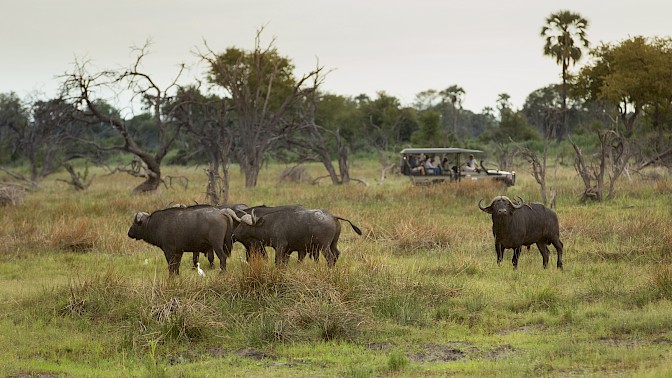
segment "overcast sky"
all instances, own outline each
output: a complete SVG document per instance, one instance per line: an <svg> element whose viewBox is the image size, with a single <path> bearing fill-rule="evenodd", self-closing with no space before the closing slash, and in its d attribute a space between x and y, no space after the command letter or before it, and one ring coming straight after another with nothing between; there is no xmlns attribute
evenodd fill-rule
<svg viewBox="0 0 672 378"><path fill-rule="evenodd" d="M514 107L521 107L527 95L534 90L560 81L560 68L553 59L542 55L543 39L538 35L547 15L562 9L577 12L589 20L588 37L593 44L618 41L637 35L652 36L672 36L672 0L573 0L557 1L535 0L337 0L188 0L0 0L0 93L15 92L22 97L40 94L48 98L56 96L60 75L71 69L76 58L90 60L100 69L125 67L132 62L131 46L142 46L147 39L154 41L144 67L163 86L169 84L181 62L190 66L189 78L201 77L204 68L192 52L206 41L218 53L232 46L249 50L253 48L256 30L265 25L261 44L268 44L274 38L279 52L294 61L297 76L310 71L318 63L330 71L322 90L345 96L356 96L363 93L374 97L379 90L396 97L405 105L410 105L417 93L429 89L441 90L455 83L466 90L464 107L478 113L486 106L495 107L497 95L504 92L509 94Z"/></svg>

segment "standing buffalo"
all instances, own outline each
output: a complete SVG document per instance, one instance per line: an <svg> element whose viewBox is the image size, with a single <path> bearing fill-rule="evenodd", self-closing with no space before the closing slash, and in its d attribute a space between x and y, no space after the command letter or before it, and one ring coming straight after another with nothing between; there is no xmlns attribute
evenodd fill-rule
<svg viewBox="0 0 672 378"><path fill-rule="evenodd" d="M251 219L253 213L257 219L263 217L268 214L278 212L278 211L297 210L307 210L299 205L268 206L264 205L258 205L258 206L243 208L232 208L235 212L237 216L232 216L233 220L233 228L236 229L240 222L241 217L245 217L246 220ZM267 258L265 246L271 246L271 244L265 244L258 240L251 238L240 239L236 237L234 232L234 242L240 242L246 248L246 261L250 260L251 255L256 255L260 257ZM303 250L298 251L300 262L304 259L306 254ZM312 256L317 260L316 254Z"/></svg>
<svg viewBox="0 0 672 378"><path fill-rule="evenodd" d="M198 205L187 207L174 207L156 211L151 214L145 213L136 213L132 224L128 232L129 237L138 240L143 240L162 249L167 261L170 274L179 274L179 267L183 252L194 252L194 266L200 252L208 253L214 250L220 261L220 270L226 270L226 260L232 249L232 221L227 209L221 210L211 206L203 205Z"/></svg>
<svg viewBox="0 0 672 378"><path fill-rule="evenodd" d="M271 246L276 250L275 265L286 265L292 251L298 251L301 257L310 254L317 260L317 255L321 251L330 266L334 266L340 254L337 245L341 230L340 220L347 221L356 233L361 235L361 230L349 220L341 217L335 216L323 210L307 209L297 205L291 205L265 209L257 214L257 209L237 219L240 223L233 232L235 240L240 242L247 247L255 245Z"/></svg>
<svg viewBox="0 0 672 378"><path fill-rule="evenodd" d="M235 211L242 212L250 207L244 204L225 204L223 205L219 205L213 206L221 210L227 209L231 209L233 211L224 211L224 213L230 216L235 216ZM189 206L184 204L177 203L172 207L185 208L189 207L193 209L200 207L211 207L211 205L199 204ZM214 255L213 250L206 251L208 252L203 252L209 260L209 264L211 268L214 266ZM193 263L195 268L198 262L199 258L199 253L193 253ZM232 219L231 231L238 225L238 222ZM249 258L249 251L248 256Z"/></svg>
<svg viewBox="0 0 672 378"><path fill-rule="evenodd" d="M512 261L514 269L517 269L518 260L522 246L530 247L531 244L536 244L543 258L543 267L546 268L549 260L548 244L552 244L557 252L557 268L562 269L563 265L562 260L563 245L559 237L559 225L556 213L539 203L524 204L521 198L515 202L505 196L496 196L486 208L481 205L482 199L478 203L479 209L492 215L493 231L498 265L503 260L505 248L515 249Z"/></svg>

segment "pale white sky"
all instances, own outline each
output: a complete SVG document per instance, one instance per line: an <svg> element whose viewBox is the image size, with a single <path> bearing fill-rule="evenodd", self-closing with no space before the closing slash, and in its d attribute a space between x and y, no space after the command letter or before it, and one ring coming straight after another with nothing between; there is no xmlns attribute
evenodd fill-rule
<svg viewBox="0 0 672 378"><path fill-rule="evenodd" d="M539 0L408 0L404 1L388 0L188 0L0 0L0 94L12 91L23 97L40 93L47 97L56 96L59 81L56 77L71 69L75 58L89 59L100 69L126 66L131 63L130 45L141 46L149 37L154 41L144 67L162 86L168 86L181 62L190 65L190 77L200 77L204 67L191 52L206 40L213 50L222 52L228 47L253 48L256 29L266 24L261 40L266 45L273 37L281 54L293 60L299 76L319 64L332 71L326 78L323 89L334 94L353 96L364 93L372 97L382 90L409 106L417 93L429 89L441 90L455 83L466 90L464 108L479 112L486 106L494 107L499 93L506 92L517 109L531 91L560 80L560 69L552 59L542 55L543 41L539 33L547 15L562 9L578 12L590 21L588 36L592 43L619 41L635 35L654 36L672 36L672 0L569 0L561 1Z"/></svg>

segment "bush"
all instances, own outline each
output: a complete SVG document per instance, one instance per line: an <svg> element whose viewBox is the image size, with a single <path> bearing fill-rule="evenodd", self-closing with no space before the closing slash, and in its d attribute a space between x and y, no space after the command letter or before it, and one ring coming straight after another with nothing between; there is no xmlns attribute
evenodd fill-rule
<svg viewBox="0 0 672 378"><path fill-rule="evenodd" d="M409 361L405 354L397 351L393 351L388 358L388 368L390 372L398 372L404 370L408 365Z"/></svg>
<svg viewBox="0 0 672 378"><path fill-rule="evenodd" d="M26 190L22 187L17 185L7 184L2 184L0 187L0 207L9 206L15 206L19 204L26 193Z"/></svg>

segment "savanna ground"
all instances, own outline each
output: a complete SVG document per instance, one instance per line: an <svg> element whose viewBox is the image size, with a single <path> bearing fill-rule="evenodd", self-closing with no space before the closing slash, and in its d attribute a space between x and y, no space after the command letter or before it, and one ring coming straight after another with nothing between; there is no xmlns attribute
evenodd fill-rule
<svg viewBox="0 0 672 378"><path fill-rule="evenodd" d="M28 194L19 206L0 208L0 376L84 376L107 377L136 376L200 377L207 376L342 376L346 377L470 375L535 376L597 375L672 376L672 181L666 171L660 180L644 181L636 174L619 182L616 199L602 203L578 204L581 183L571 167L561 167L557 173L558 213L565 250L563 271L556 270L554 248L548 270L544 270L536 247L523 251L517 272L512 270L510 249L502 266L496 265L490 217L477 209L477 200L503 194L538 200L538 190L529 173L519 172L517 185L508 189L469 182L412 188L405 177L390 176L382 186L374 181L380 176L376 163L353 162L352 175L370 182L369 188L356 183L342 186L276 183L281 166L273 165L261 172L259 187L245 191L238 169L232 168L231 203L280 205L298 203L349 218L365 232L360 238L344 223L340 241L341 256L335 268L328 269L324 260L297 262L294 254L286 270L275 269L272 260L243 264L243 248L237 243L224 275L206 266L205 279L189 268L191 254L185 252L180 277L168 279L166 262L160 249L126 237L135 211L151 211L179 202L203 201L204 178L202 169L167 167L168 174L188 176L189 189L177 188L150 195L130 196L137 180L121 174L98 176L87 193L75 193L62 182L50 179L40 191ZM313 175L321 174L320 166L308 166Z"/></svg>

